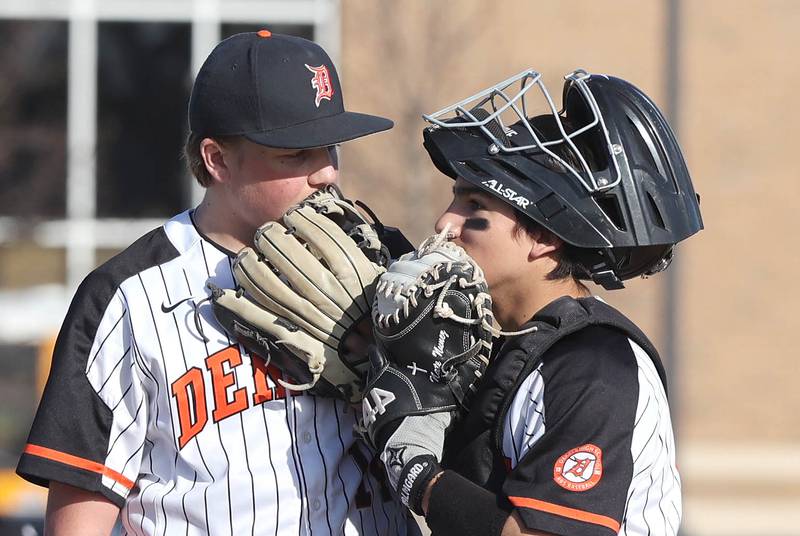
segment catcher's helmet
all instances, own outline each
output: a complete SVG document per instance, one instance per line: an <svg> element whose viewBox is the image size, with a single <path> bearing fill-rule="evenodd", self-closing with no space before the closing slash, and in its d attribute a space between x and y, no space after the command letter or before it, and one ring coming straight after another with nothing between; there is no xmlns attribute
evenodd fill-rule
<svg viewBox="0 0 800 536"><path fill-rule="evenodd" d="M622 281L638 275L648 275L664 269L670 262L673 245L703 228L699 205L682 153L671 129L654 103L635 86L619 78L576 71L565 77L562 111L557 110L538 73L531 69L438 112L423 117L434 125L424 130L424 145L438 169L452 178L460 177L506 202L576 248L586 276L607 288L622 288ZM538 86L551 112L534 117L527 117L526 92ZM519 91L508 89L519 81ZM513 124L503 118L513 114Z"/></svg>

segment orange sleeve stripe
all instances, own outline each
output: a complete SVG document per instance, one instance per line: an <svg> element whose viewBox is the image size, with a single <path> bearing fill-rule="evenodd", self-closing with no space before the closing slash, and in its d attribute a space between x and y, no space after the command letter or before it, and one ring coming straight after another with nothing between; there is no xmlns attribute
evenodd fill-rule
<svg viewBox="0 0 800 536"><path fill-rule="evenodd" d="M515 506L539 510L545 512L573 519L606 527L612 530L615 534L619 532L621 524L612 518L547 502L535 499L520 497L509 497L509 501Z"/></svg>
<svg viewBox="0 0 800 536"><path fill-rule="evenodd" d="M123 475L99 463L79 457L37 445L27 444L24 449L24 453L48 459L85 470L97 473L108 477L112 479L129 490L134 487L134 482L127 478Z"/></svg>

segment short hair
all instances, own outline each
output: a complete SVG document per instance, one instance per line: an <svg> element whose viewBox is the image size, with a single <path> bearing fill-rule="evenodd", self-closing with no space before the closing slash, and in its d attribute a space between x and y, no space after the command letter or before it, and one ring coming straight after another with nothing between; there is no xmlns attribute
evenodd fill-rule
<svg viewBox="0 0 800 536"><path fill-rule="evenodd" d="M547 274L545 278L548 280L561 280L567 278L571 278L574 280L585 278L588 272L580 259L582 253L581 249L566 243L562 239L562 244L555 252L553 256L557 263L556 267ZM558 237L556 235L532 219L521 213L515 210L514 214L516 222L512 231L516 238L525 233L530 236L536 233L540 234L540 240L547 241Z"/></svg>
<svg viewBox="0 0 800 536"><path fill-rule="evenodd" d="M213 178L207 169L201 153L201 143L203 139L210 138L217 142L221 146L237 144L241 137L236 135L216 136L201 136L194 133L190 132L184 145L183 156L191 173L202 187L206 188L213 183Z"/></svg>

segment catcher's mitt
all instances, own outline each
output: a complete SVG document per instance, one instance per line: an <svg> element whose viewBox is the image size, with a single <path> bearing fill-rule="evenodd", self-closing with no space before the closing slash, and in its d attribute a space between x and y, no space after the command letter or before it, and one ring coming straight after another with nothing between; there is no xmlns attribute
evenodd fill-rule
<svg viewBox="0 0 800 536"><path fill-rule="evenodd" d="M447 229L423 242L418 251L402 256L380 278L373 310L373 330L377 347L371 354L370 379L362 405L362 422L386 469L390 484L398 493L401 501L418 514L422 514L421 503L427 485L441 469L439 465L446 431L461 408L465 408L477 381L488 364L493 330L491 300L482 271L463 249L445 239Z"/></svg>
<svg viewBox="0 0 800 536"><path fill-rule="evenodd" d="M339 397L354 403L360 400L368 362L367 356L353 354L344 347L347 336L369 315L377 280L389 259L389 253L381 243L375 229L349 201L333 186L328 186L289 210L282 218L282 223L270 222L258 229L255 236L255 250L248 247L240 251L232 267L238 288L234 291L212 287L212 296L215 315L224 328L249 350L263 356L302 384L293 385L278 379L282 385L293 390L310 390L314 394Z"/></svg>
<svg viewBox="0 0 800 536"><path fill-rule="evenodd" d="M372 356L369 385L362 406L363 423L374 443L379 446L394 427L389 425L407 416L453 411L466 406L468 397L488 364L492 338L491 300L482 270L459 246L445 240L444 232L426 240L417 251L401 256L380 278L373 310L373 330L377 347Z"/></svg>

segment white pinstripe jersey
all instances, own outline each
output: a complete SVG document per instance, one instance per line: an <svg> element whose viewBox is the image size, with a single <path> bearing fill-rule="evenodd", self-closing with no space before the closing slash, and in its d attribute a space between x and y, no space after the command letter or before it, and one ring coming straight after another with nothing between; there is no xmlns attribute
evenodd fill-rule
<svg viewBox="0 0 800 536"><path fill-rule="evenodd" d="M215 321L207 295L206 282L232 288L231 256L198 233L188 212L178 215L93 272L78 289L59 336L50 377L17 472L40 485L54 480L100 493L123 508L120 514L125 533L140 535L193 534L406 534L405 513L378 478L384 471L353 433L354 415L343 402L285 391L274 380L280 373L233 343Z"/></svg>
<svg viewBox="0 0 800 536"><path fill-rule="evenodd" d="M675 463L675 449L669 409L664 388L652 360L643 349L632 340L608 332L584 330L581 342L570 347L545 354L543 361L523 382L515 394L504 423L503 452L512 478L518 472L530 477L528 485L517 482L513 486L523 498L512 499L530 526L558 534L676 535L681 518L680 478ZM604 514L611 511L622 511L621 519ZM612 342L600 343L601 337Z"/></svg>

